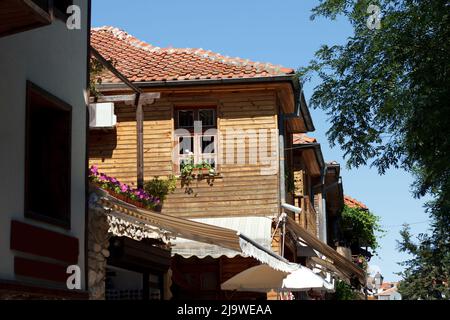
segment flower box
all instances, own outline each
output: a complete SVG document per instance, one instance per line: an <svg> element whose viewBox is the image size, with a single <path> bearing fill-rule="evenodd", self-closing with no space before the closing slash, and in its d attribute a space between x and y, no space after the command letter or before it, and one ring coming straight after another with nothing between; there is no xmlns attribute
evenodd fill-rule
<svg viewBox="0 0 450 320"><path fill-rule="evenodd" d="M210 173L209 169L207 168L194 168L192 172L193 175L200 176L209 175Z"/></svg>
<svg viewBox="0 0 450 320"><path fill-rule="evenodd" d="M130 186L120 182L116 179L99 172L96 166L91 166L89 179L90 178L91 182L95 184L107 192L112 196L118 199L140 208L146 209L153 210L161 203L160 199L149 194L141 189L135 189Z"/></svg>

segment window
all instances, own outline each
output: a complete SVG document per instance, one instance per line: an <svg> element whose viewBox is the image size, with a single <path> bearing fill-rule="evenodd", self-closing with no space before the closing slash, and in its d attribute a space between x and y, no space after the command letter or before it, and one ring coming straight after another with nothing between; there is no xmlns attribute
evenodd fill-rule
<svg viewBox="0 0 450 320"><path fill-rule="evenodd" d="M175 142L178 147L178 154L176 155L177 171L180 172L182 164L194 160L194 164L209 163L213 168L217 168L217 152L218 146L216 118L216 109L203 107L201 108L179 108L175 110L175 115L176 123ZM202 127L196 128L200 123Z"/></svg>
<svg viewBox="0 0 450 320"><path fill-rule="evenodd" d="M70 212L71 198L70 194L71 172L71 106L31 83L27 83L26 132L25 205L25 213L27 217L40 220L70 229Z"/></svg>

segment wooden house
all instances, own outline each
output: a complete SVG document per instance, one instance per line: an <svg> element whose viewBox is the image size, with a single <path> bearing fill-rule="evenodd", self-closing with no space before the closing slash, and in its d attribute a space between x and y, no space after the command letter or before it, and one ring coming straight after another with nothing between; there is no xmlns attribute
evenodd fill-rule
<svg viewBox="0 0 450 320"><path fill-rule="evenodd" d="M320 177L323 160L318 161L305 149L305 161L297 159L292 151L293 135L314 130L307 106L294 70L270 64L258 63L239 58L232 58L201 49L160 48L147 44L116 28L104 27L93 29L91 35L93 56L109 67L101 75L102 82L96 87L101 95L91 98L96 104L113 102L116 122L112 127L91 128L89 135L89 164L98 166L98 170L121 181L140 187L156 176L166 178L172 175L177 176L177 189L163 202L161 214L235 230L247 235L266 248L272 249L296 262L296 248L289 253L278 221L287 221L282 214L288 209L290 222L295 224L293 232L304 233L305 241L340 261L339 265L361 276L360 272L337 255L317 237L318 231L317 222L309 218L309 224L300 226L300 218L293 214L302 210L292 205L297 204L312 216L316 212L313 193L302 193L302 199L286 186L297 165L297 171L311 164L310 187ZM220 283L258 262L218 247L176 239L172 244L172 287L175 298L226 298L225 293L220 291ZM183 171L191 161L195 165L206 165L207 171L186 177Z"/></svg>
<svg viewBox="0 0 450 320"><path fill-rule="evenodd" d="M0 210L0 299L73 299L87 298L85 270L85 221L86 209L85 200L87 156L86 151L86 123L89 76L88 67L90 16L90 0L59 1L6 0L0 2L0 69L2 76L0 80L0 145L2 150L0 160L1 193ZM69 29L66 22L71 16L80 28ZM74 18L68 10L69 5L76 5L80 10ZM74 275L71 285L67 287L67 278Z"/></svg>

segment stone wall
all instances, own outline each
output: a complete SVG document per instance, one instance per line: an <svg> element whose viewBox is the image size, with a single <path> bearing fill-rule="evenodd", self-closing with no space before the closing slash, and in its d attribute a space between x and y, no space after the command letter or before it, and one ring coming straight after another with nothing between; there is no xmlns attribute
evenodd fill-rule
<svg viewBox="0 0 450 320"><path fill-rule="evenodd" d="M89 298L92 300L105 300L105 283L107 259L109 256L109 240L111 236L108 232L109 226L105 212L105 209L97 205L91 205L89 209L88 228L88 278Z"/></svg>

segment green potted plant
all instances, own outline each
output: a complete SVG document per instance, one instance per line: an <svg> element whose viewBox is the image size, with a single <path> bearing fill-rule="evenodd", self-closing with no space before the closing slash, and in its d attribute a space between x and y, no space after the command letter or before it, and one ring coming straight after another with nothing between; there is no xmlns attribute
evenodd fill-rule
<svg viewBox="0 0 450 320"><path fill-rule="evenodd" d="M194 165L193 174L197 176L198 177L200 177L208 175L208 176L215 175L215 170L212 166L211 164L206 161L203 161L198 164Z"/></svg>
<svg viewBox="0 0 450 320"><path fill-rule="evenodd" d="M176 187L177 180L175 176L171 175L166 179L162 179L156 176L151 180L145 183L144 190L148 193L160 199L160 203L156 206L155 210L161 211L163 203L167 197L167 195L175 191Z"/></svg>

